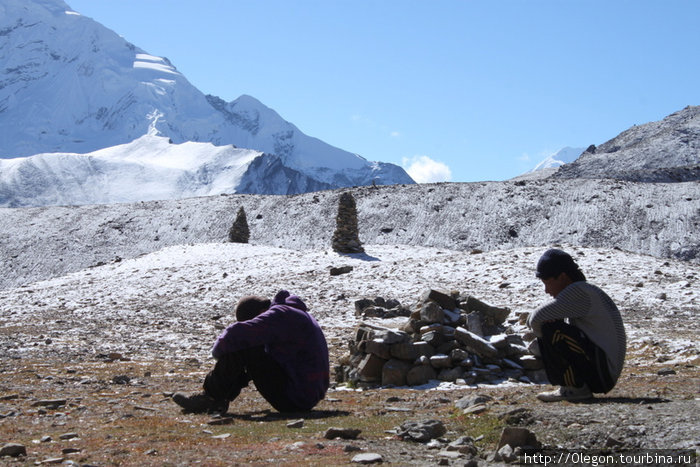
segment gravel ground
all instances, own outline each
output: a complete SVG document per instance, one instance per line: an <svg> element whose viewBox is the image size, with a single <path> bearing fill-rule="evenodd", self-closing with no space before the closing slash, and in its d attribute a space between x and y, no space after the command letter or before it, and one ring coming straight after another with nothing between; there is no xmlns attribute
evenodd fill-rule
<svg viewBox="0 0 700 467"><path fill-rule="evenodd" d="M272 294L278 288L288 288L304 298L327 332L333 366L347 351L347 342L358 322L354 314L354 300L366 297L396 298L410 308L429 287L466 291L491 304L510 307L513 313L530 310L546 301L542 288L532 277L532 269L542 249L529 248L474 254L422 247L369 246L363 256L341 256L327 250L295 251L269 247L210 244L173 247L135 259L116 262L25 287L0 291L0 371L0 441L24 444L29 454L21 458L0 457L0 465L21 465L60 459L84 465L116 465L349 464L357 453L378 453L385 463L398 465L465 464L470 455L446 455L446 443L467 435L476 438L477 462L491 463L501 429L509 424L529 429L545 446L570 449L697 448L700 444L700 353L697 342L698 266L606 249L569 248L591 280L608 291L621 309L629 338L627 363L616 389L588 403L540 403L534 396L549 386L519 384L467 387L434 384L425 388L379 388L360 391L334 387L314 413L297 415L307 424L300 432L285 427L290 420L274 414L252 388L231 405L232 426L212 427L206 415L183 415L167 396L174 391L196 391L211 362L208 352L216 334L232 320L231 307L245 293ZM400 441L393 430L406 420L440 419L448 428L441 441L430 444ZM461 397L486 394L493 398L481 415L462 415L454 405ZM363 429L357 440L326 440L324 429L338 425ZM349 274L329 276L330 266L353 265ZM48 399L65 400L56 407L36 405ZM398 326L400 320L375 321L375 325ZM61 440L61 434L78 433L74 440Z"/></svg>

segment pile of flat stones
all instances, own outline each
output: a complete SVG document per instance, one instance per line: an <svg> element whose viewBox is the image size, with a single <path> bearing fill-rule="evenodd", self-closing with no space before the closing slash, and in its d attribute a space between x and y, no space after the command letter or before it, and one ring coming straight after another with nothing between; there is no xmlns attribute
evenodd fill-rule
<svg viewBox="0 0 700 467"><path fill-rule="evenodd" d="M336 220L336 229L333 234L331 242L333 250L337 252L346 254L359 253L364 253L364 249L359 239L359 234L357 212L356 201L351 193L345 192L340 195Z"/></svg>
<svg viewBox="0 0 700 467"><path fill-rule="evenodd" d="M386 319L400 317L409 317L411 313L410 309L406 308L397 299L386 299L382 297L376 297L372 300L367 298L358 300L355 303L355 316L359 318L382 318Z"/></svg>
<svg viewBox="0 0 700 467"><path fill-rule="evenodd" d="M498 384L508 380L529 383L545 382L546 378L541 361L537 356L535 336L524 328L527 312L508 320L510 309L491 306L474 297L454 292L450 293L431 289L424 293L405 324L398 329L394 329L361 322L349 344L350 353L343 357L335 369L336 381L360 387L424 385L434 379L463 385L486 384ZM357 311L372 301L364 299L355 304Z"/></svg>

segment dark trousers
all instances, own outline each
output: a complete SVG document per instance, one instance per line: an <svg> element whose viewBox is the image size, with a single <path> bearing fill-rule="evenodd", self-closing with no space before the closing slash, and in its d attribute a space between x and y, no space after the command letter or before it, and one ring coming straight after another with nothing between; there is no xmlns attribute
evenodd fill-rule
<svg viewBox="0 0 700 467"><path fill-rule="evenodd" d="M297 412L302 410L290 400L286 393L286 389L289 384L289 377L283 368L271 357L265 352L264 347L260 346L223 355L217 362L213 370L208 373L204 381L204 393L219 401L232 401L239 395L241 391L252 380L260 393L278 412Z"/></svg>
<svg viewBox="0 0 700 467"><path fill-rule="evenodd" d="M547 375L550 382L555 385L580 387L586 384L593 393L606 393L611 390L615 383L610 376L605 352L596 345L578 328L563 321L553 321L542 325L542 337L538 339L539 346Z"/></svg>

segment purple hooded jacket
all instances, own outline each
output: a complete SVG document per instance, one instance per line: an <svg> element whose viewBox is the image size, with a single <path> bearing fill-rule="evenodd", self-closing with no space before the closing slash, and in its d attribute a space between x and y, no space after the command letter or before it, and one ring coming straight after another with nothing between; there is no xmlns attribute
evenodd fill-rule
<svg viewBox="0 0 700 467"><path fill-rule="evenodd" d="M215 343L211 353L217 359L227 353L261 345L265 345L265 351L283 367L291 380L286 394L298 406L307 410L312 408L324 398L329 385L329 359L327 343L321 328L313 317L307 313L307 307L300 298L285 291L280 291L274 298L269 309L251 320L234 323L224 330Z"/></svg>

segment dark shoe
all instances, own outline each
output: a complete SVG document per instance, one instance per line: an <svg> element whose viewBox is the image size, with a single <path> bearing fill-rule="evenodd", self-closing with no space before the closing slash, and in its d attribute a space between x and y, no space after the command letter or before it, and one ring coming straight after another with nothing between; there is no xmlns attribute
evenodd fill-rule
<svg viewBox="0 0 700 467"><path fill-rule="evenodd" d="M182 393L177 393L172 396L173 401L181 407L185 413L217 413L224 414L228 409L228 401L217 400L205 394L201 393L188 396Z"/></svg>

